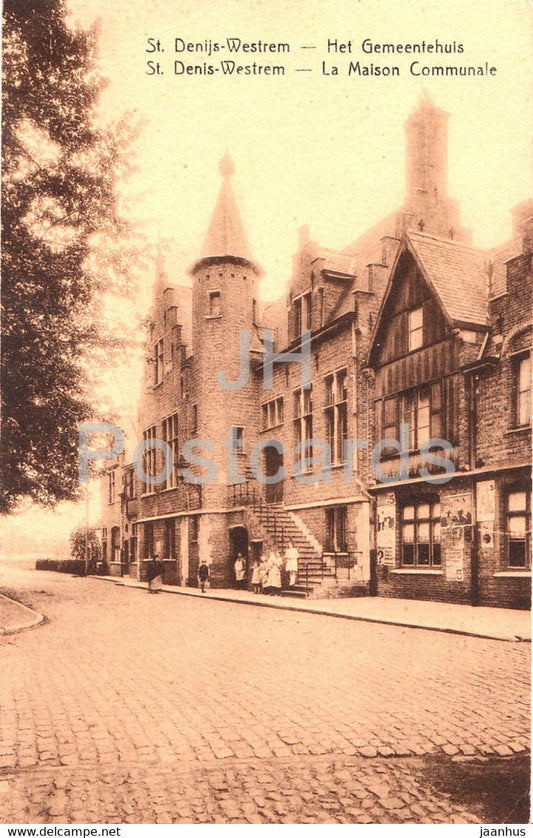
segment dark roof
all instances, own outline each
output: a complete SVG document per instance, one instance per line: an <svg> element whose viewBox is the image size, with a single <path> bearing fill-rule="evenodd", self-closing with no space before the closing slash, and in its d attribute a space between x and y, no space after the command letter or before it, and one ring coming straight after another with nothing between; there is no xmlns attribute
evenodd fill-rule
<svg viewBox="0 0 533 838"><path fill-rule="evenodd" d="M220 165L220 169L223 180L217 203L214 210L201 252L201 259L205 258L223 256L232 256L252 262L252 258L245 231L230 180L234 170L234 164L226 154Z"/></svg>
<svg viewBox="0 0 533 838"><path fill-rule="evenodd" d="M420 267L439 298L445 312L452 321L469 324L486 326L488 315L488 267L489 259L487 251L466 246L454 241L442 239L422 233L409 232L407 236Z"/></svg>

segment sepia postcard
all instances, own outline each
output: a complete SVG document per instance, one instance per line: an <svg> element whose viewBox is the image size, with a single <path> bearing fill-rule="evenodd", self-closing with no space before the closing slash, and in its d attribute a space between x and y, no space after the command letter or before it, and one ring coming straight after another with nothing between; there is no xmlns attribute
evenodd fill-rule
<svg viewBox="0 0 533 838"><path fill-rule="evenodd" d="M441 825L474 836L526 836L530 828L531 472L533 185L533 7L529 0L330 0L5 0L3 13L2 236L2 455L0 816L3 836L127 836L188 825L353 825L359 830Z"/></svg>

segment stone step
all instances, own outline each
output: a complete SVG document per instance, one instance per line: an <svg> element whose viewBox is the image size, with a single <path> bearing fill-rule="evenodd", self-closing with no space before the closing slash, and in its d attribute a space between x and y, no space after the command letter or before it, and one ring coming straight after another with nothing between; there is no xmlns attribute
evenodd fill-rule
<svg viewBox="0 0 533 838"><path fill-rule="evenodd" d="M302 599L307 598L312 591L311 587L307 588L294 586L291 588L282 589L281 596Z"/></svg>

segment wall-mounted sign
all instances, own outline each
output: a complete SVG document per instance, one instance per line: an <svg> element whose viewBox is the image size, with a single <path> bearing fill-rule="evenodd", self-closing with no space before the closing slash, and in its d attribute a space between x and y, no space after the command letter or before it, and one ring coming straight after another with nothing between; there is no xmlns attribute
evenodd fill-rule
<svg viewBox="0 0 533 838"><path fill-rule="evenodd" d="M382 496L378 499L377 512L377 536L376 540L377 558L378 564L390 566L395 566L396 513L396 506L394 493L388 495Z"/></svg>
<svg viewBox="0 0 533 838"><path fill-rule="evenodd" d="M446 552L446 579L449 581L463 581L464 577L464 552L462 547L451 547Z"/></svg>
<svg viewBox="0 0 533 838"><path fill-rule="evenodd" d="M495 515L495 485L494 480L478 481L477 488L477 522L494 521Z"/></svg>

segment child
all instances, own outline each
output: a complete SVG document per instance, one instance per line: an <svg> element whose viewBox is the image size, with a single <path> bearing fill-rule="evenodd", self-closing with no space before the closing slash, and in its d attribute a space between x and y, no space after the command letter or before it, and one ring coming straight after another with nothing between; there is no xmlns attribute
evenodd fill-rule
<svg viewBox="0 0 533 838"><path fill-rule="evenodd" d="M209 568L205 560L202 560L199 567L198 573L198 577L200 582L202 594L205 592L205 586L207 581L209 577Z"/></svg>
<svg viewBox="0 0 533 838"><path fill-rule="evenodd" d="M256 559L254 562L251 581L252 587L254 593L260 593L261 587L261 569L259 561Z"/></svg>

